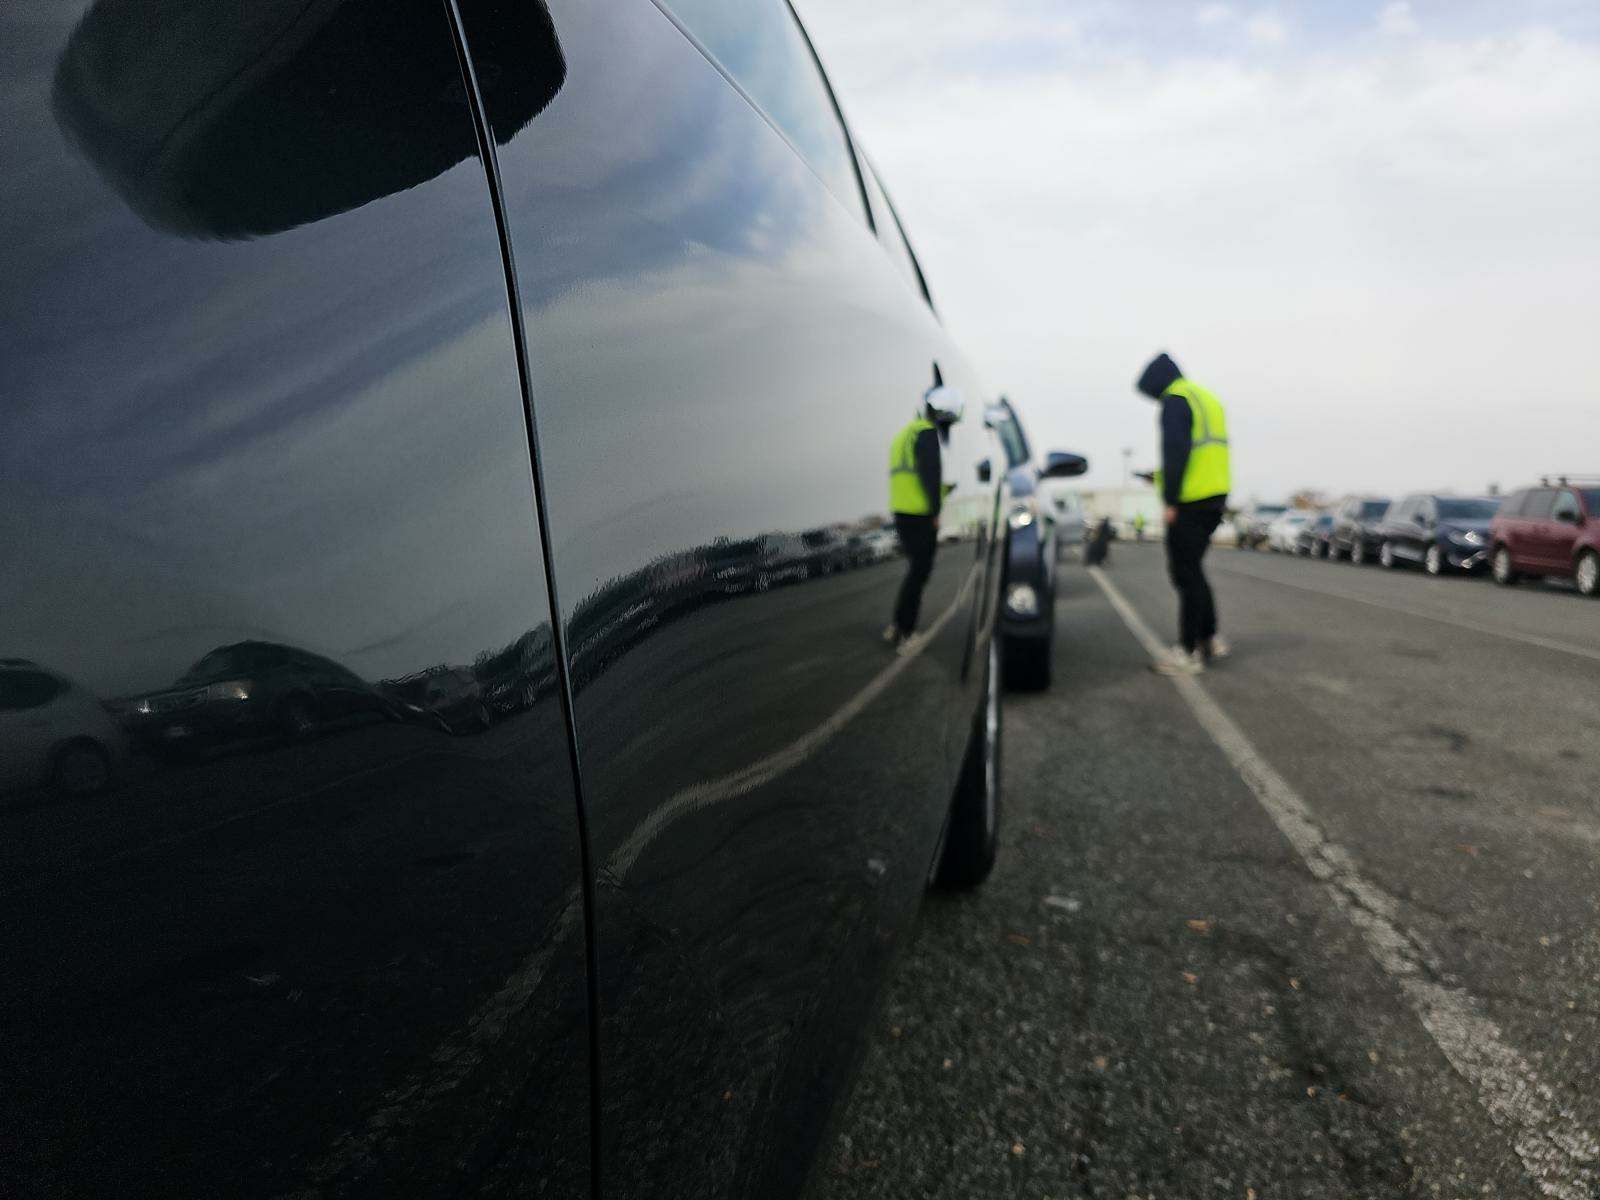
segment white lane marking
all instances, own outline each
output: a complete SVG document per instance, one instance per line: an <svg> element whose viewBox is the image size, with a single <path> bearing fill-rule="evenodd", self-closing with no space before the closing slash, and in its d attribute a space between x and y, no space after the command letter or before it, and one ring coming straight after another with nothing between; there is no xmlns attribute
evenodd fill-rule
<svg viewBox="0 0 1600 1200"><path fill-rule="evenodd" d="M1370 606L1453 626L1472 632L1521 642L1543 648L1600 661L1600 650L1540 635L1499 628L1465 618L1433 612L1420 607L1363 597L1340 589L1331 589L1289 581L1232 566L1220 566L1221 572L1238 577L1244 577L1322 596Z"/></svg>
<svg viewBox="0 0 1600 1200"><path fill-rule="evenodd" d="M1542 1081L1524 1056L1501 1040L1500 1030L1468 990L1441 982L1440 959L1417 933L1404 925L1401 901L1362 877L1350 853L1326 837L1306 802L1264 758L1194 676L1172 679L1186 703L1341 912L1358 928L1373 958L1396 983L1449 1063L1474 1089L1492 1120L1510 1135L1516 1153L1542 1193L1563 1200L1592 1200L1600 1183L1600 1141L1576 1116L1576 1104ZM1117 588L1097 567L1088 571L1130 631L1154 659L1166 653L1161 642Z"/></svg>
<svg viewBox="0 0 1600 1200"><path fill-rule="evenodd" d="M976 579L970 573L952 602L925 630L915 635L914 646L895 658L819 725L775 752L725 776L687 786L653 809L609 858L602 873L618 878L629 871L642 853L669 826L686 815L752 792L804 763L882 693L923 652L930 641L961 611Z"/></svg>

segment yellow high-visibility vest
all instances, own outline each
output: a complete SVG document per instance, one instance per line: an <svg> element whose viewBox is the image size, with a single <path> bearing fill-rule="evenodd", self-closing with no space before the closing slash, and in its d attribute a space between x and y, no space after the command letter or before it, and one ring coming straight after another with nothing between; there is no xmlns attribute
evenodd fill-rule
<svg viewBox="0 0 1600 1200"><path fill-rule="evenodd" d="M1181 377L1164 390L1163 396L1173 395L1181 397L1187 402L1191 412L1191 448L1179 494L1179 503L1187 503L1227 494L1231 488L1231 469L1226 417L1222 404L1211 391Z"/></svg>
<svg viewBox="0 0 1600 1200"><path fill-rule="evenodd" d="M890 512L911 515L931 515L933 507L931 498L927 495L916 469L915 456L915 444L920 432L936 429L935 424L925 419L919 418L912 421L900 431L891 444L889 459Z"/></svg>

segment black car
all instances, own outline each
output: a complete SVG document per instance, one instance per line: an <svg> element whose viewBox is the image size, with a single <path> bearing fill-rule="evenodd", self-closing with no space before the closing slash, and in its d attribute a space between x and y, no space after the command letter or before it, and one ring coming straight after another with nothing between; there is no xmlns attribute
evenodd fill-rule
<svg viewBox="0 0 1600 1200"><path fill-rule="evenodd" d="M718 1198L793 1197L810 1174L883 978L928 885L971 887L991 870L1000 832L998 622L1006 568L996 527L1017 504L1003 446L981 419L989 394L946 329L902 225L784 0L521 0L514 4L257 0L247 11L193 0L44 0L2 7L5 279L0 326L0 656L45 663L81 688L85 704L150 697L153 722L254 700L244 671L174 682L215 647L305 647L407 708L311 738L260 737L247 753L155 756L72 819L9 826L0 1065L1 1192L21 1196ZM898 653L879 639L906 570L897 556L844 572L813 572L815 530L881 529L890 514L887 450L937 376L966 402L942 452L961 541L937 546L916 637Z"/></svg>
<svg viewBox="0 0 1600 1200"><path fill-rule="evenodd" d="M1003 395L985 414L985 422L999 435L1012 503L1006 515L999 628L1006 685L1025 691L1047 688L1051 679L1055 622L1055 579L1060 557L1054 508L1039 489L1043 479L1076 477L1088 471L1088 461L1080 455L1050 451L1041 466L1034 463L1029 442L1014 406Z"/></svg>
<svg viewBox="0 0 1600 1200"><path fill-rule="evenodd" d="M1304 524L1295 537L1294 548L1296 555L1324 558L1329 557L1329 548L1334 517L1329 511L1317 514Z"/></svg>
<svg viewBox="0 0 1600 1200"><path fill-rule="evenodd" d="M1381 541L1378 527L1391 503L1388 498L1373 496L1349 496L1340 501L1333 510L1333 521L1328 537L1328 556L1334 560L1346 559L1357 565L1376 560Z"/></svg>
<svg viewBox="0 0 1600 1200"><path fill-rule="evenodd" d="M1393 568L1409 563L1422 566L1431 575L1478 572L1489 569L1490 523L1501 503L1498 497L1467 497L1438 494L1419 493L1409 495L1392 505L1377 529L1381 540L1379 558L1384 567Z"/></svg>

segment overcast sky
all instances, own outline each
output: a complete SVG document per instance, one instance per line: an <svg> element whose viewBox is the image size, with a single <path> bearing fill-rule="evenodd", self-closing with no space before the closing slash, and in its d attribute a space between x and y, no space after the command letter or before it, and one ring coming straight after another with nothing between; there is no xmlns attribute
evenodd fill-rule
<svg viewBox="0 0 1600 1200"><path fill-rule="evenodd" d="M1120 483L1124 445L1146 466L1155 455L1154 407L1132 392L1132 379L1158 348L1229 403L1237 498L1313 485L1330 491L1510 487L1548 470L1600 471L1600 214L1600 5L1590 0L1413 0L1286 5L1098 0L796 0L858 135L884 175L922 259L942 315L990 387L1019 403L1036 447L1081 450L1094 462L1089 484Z"/></svg>

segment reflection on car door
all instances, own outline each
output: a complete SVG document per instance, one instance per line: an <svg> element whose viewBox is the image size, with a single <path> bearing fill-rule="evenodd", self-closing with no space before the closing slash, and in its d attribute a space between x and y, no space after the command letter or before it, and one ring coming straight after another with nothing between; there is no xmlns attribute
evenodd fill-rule
<svg viewBox="0 0 1600 1200"><path fill-rule="evenodd" d="M803 39L782 2L667 5L684 30L656 6L571 2L550 6L566 80L543 114L498 149L517 270L557 589L570 644L578 750L595 888L603 1185L608 1198L786 1196L804 1173L878 974L926 880L982 675L973 610L988 551L995 491L978 483L977 463L990 454L977 382L919 292L874 239L845 134ZM827 576L775 578L770 590L726 590L710 581L737 577L736 548L814 530L877 529L886 519L890 440L917 412L937 369L968 403L942 454L951 493L941 527L962 540L940 546L922 604L923 641L902 657L881 641L906 566L900 557ZM468 15L468 45L515 59Z"/></svg>
<svg viewBox="0 0 1600 1200"><path fill-rule="evenodd" d="M465 671L550 622L503 257L446 8L431 0L362 5L259 0L246 20L205 1L52 0L0 8L6 160L27 165L0 175L0 243L6 247L0 370L0 649L77 683L126 721L169 730L201 711L233 730L272 672L240 669L177 683L192 665L229 646L294 648L317 673L331 660L373 686L440 666ZM315 730L292 747L275 738L222 738L203 756L146 755L111 793L49 806L1 809L0 1013L0 1192L16 1196L167 1197L591 1195L586 986L578 822L566 725L554 702L540 702L467 746L421 717ZM12 731L0 722L0 761L13 753Z"/></svg>
<svg viewBox="0 0 1600 1200"><path fill-rule="evenodd" d="M1572 490L1563 488L1555 494L1550 519L1544 523L1546 561L1550 570L1565 574L1571 571L1583 514L1578 498Z"/></svg>

